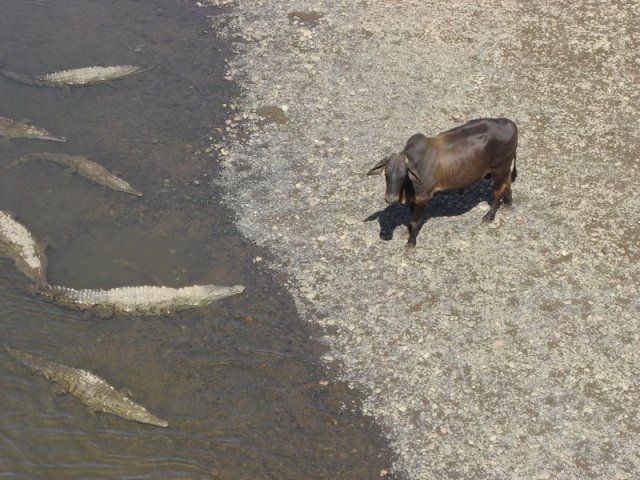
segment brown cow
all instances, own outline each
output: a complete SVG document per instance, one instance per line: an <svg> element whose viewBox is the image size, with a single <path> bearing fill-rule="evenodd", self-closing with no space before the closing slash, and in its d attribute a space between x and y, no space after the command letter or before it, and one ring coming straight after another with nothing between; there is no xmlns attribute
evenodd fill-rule
<svg viewBox="0 0 640 480"><path fill-rule="evenodd" d="M399 203L409 203L411 212L407 247L415 247L416 237L422 215L428 202L436 192L457 190L467 187L488 175L493 174L493 200L490 210L483 217L484 222L493 221L497 210L502 202L508 205L512 203L511 182L515 181L517 174L516 166L517 130L516 124L508 119L476 119L433 137L417 134L410 137L402 153L395 153L377 163L367 174L370 175L385 172L386 182L385 201L390 204Z"/></svg>

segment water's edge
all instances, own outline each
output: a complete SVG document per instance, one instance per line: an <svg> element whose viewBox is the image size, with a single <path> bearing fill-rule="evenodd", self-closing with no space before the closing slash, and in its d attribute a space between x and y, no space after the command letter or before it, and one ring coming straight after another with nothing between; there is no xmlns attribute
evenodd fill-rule
<svg viewBox="0 0 640 480"><path fill-rule="evenodd" d="M99 3L65 0L52 7L46 2L0 0L0 40L5 58L15 71L38 72L96 64L140 63L155 66L150 72L107 86L70 90L34 89L0 80L1 115L33 122L70 138L64 146L13 140L0 145L3 166L26 152L45 151L85 154L116 171L146 194L139 200L91 184L52 165L25 165L0 173L0 208L13 211L39 238L47 238L50 282L78 288L101 288L139 284L164 284L175 286L197 283L245 284L247 293L207 307L166 317L118 317L102 320L61 309L26 293L25 282L6 259L0 259L0 307L3 312L1 342L48 356L55 361L90 370L117 386L131 389L136 400L172 424L163 432L106 415L92 416L81 403L69 396L56 397L47 381L30 374L8 356L0 353L0 389L8 394L0 397L0 472L27 478L47 474L51 479L133 475L200 478L371 479L391 465L391 454L377 425L362 413L357 393L329 376L320 359L326 350L317 340L318 334L298 316L292 298L282 286L288 280L261 266L265 252L240 236L213 180L219 174L217 151L207 145L218 142L227 116L220 105L229 104L237 93L233 83L226 81L223 59L230 56L229 43L215 38L206 17L217 18L219 10L171 0L156 0L143 4L130 0Z"/></svg>

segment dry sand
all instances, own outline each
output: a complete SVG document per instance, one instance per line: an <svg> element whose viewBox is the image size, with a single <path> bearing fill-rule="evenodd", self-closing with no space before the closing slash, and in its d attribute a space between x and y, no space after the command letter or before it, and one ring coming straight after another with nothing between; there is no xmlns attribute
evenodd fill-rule
<svg viewBox="0 0 640 480"><path fill-rule="evenodd" d="M239 82L243 94L229 112L228 145L218 145L224 167L221 179L243 234L273 252L268 264L287 273L301 316L323 328L331 352L326 361L366 397L364 409L383 425L397 456L394 470L411 478L636 478L640 469L639 183L640 129L640 4L636 1L345 1L245 1L231 2L213 24L219 34L240 40L239 53L229 66L228 78ZM519 124L520 140L513 209L501 208L491 226L479 223L486 205L487 181L463 193L438 196L431 204L415 252L405 253L406 226L396 226L391 242L380 239L380 230L409 218L406 206L385 209L382 177L365 177L367 169L384 155L401 149L409 136L418 131L432 135L473 118L507 116Z"/></svg>

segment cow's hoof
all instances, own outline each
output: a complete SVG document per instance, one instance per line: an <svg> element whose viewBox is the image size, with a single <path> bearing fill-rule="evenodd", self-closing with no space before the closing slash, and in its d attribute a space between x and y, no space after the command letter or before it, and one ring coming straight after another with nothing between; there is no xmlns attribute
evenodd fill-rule
<svg viewBox="0 0 640 480"><path fill-rule="evenodd" d="M492 222L495 218L495 213L494 213L490 211L482 217L482 223L488 223Z"/></svg>
<svg viewBox="0 0 640 480"><path fill-rule="evenodd" d="M415 240L414 242L408 241L405 246L405 248L407 251L411 251L415 249L416 245Z"/></svg>

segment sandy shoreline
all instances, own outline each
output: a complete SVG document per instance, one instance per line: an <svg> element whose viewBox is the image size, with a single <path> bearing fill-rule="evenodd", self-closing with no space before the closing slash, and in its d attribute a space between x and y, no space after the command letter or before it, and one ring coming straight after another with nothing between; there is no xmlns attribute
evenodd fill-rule
<svg viewBox="0 0 640 480"><path fill-rule="evenodd" d="M239 82L244 94L229 114L229 141L221 151L227 200L244 235L275 254L270 265L289 274L291 291L304 318L323 327L332 354L325 360L342 368L340 375L366 394L365 410L383 425L398 456L395 469L411 478L630 478L640 469L638 432L639 298L639 196L637 191L640 111L637 88L640 70L638 4L622 1L567 5L562 2L400 2L341 2L238 2L228 6L227 25L214 25L223 34L246 41L228 70L228 78ZM406 227L398 226L391 241L380 240L381 225L398 223L409 215L403 207L384 209L382 178L363 175L381 156L401 149L406 139L417 130L432 135L472 118L507 115L519 124L518 180L514 185L514 208L502 208L490 228L480 224L485 184L459 195L442 195L433 201L415 253L405 254Z"/></svg>

